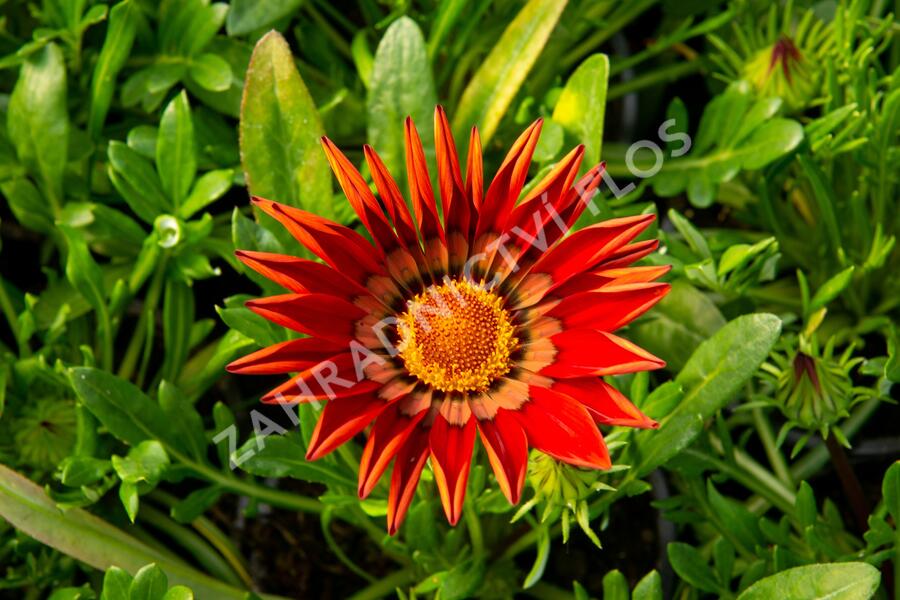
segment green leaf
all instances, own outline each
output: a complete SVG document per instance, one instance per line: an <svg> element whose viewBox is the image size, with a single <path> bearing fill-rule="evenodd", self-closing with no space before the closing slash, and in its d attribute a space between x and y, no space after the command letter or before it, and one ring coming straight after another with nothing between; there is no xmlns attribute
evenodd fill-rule
<svg viewBox="0 0 900 600"><path fill-rule="evenodd" d="M196 174L196 150L193 123L186 92L182 91L166 107L161 117L156 149L156 164L163 190L171 201L176 211L187 195Z"/></svg>
<svg viewBox="0 0 900 600"><path fill-rule="evenodd" d="M277 329L268 321L245 307L227 308L216 307L219 316L229 327L241 333L263 347L283 341Z"/></svg>
<svg viewBox="0 0 900 600"><path fill-rule="evenodd" d="M252 474L263 477L287 477L334 486L356 489L357 483L355 479L344 473L336 467L323 461L309 461L305 460L306 448L298 434L294 432L289 434L279 435L258 436L250 439L235 453L237 458L250 456L239 464L241 468Z"/></svg>
<svg viewBox="0 0 900 600"><path fill-rule="evenodd" d="M207 462L207 441L201 416L175 384L163 379L159 387L159 403L163 412L169 419L191 457L201 462Z"/></svg>
<svg viewBox="0 0 900 600"><path fill-rule="evenodd" d="M46 203L38 190L30 180L24 177L17 177L0 183L0 189L18 223L31 230L47 234L54 230L54 218L50 206Z"/></svg>
<svg viewBox="0 0 900 600"><path fill-rule="evenodd" d="M129 600L158 600L166 593L168 586L168 579L164 572L155 564L145 565L135 575L130 588L129 596Z"/></svg>
<svg viewBox="0 0 900 600"><path fill-rule="evenodd" d="M624 575L617 569L613 569L604 576L602 581L603 591L603 600L629 600L629 590L627 582Z"/></svg>
<svg viewBox="0 0 900 600"><path fill-rule="evenodd" d="M86 456L70 456L65 458L59 466L60 481L65 485L72 487L78 487L92 484L104 477L110 468L110 461Z"/></svg>
<svg viewBox="0 0 900 600"><path fill-rule="evenodd" d="M130 54L138 22L140 11L135 0L126 0L117 4L111 9L105 39L92 74L90 111L87 128L92 138L98 139L115 90L115 80Z"/></svg>
<svg viewBox="0 0 900 600"><path fill-rule="evenodd" d="M228 600L243 600L247 591L230 587L198 571L159 549L147 545L97 517L79 508L72 508L63 513L42 488L0 464L0 516L22 532L55 549L97 569L108 570L114 565L130 573L137 573L145 564L156 563L165 571L172 582L188 586L197 592L198 597ZM125 577L116 573L116 590L125 583ZM111 594L104 597L109 600L120 600Z"/></svg>
<svg viewBox="0 0 900 600"><path fill-rule="evenodd" d="M163 378L170 381L176 381L187 358L190 347L190 331L195 315L194 297L192 289L186 284L180 281L168 280L165 286L163 310L163 332L165 355L161 371Z"/></svg>
<svg viewBox="0 0 900 600"><path fill-rule="evenodd" d="M226 29L229 36L240 36L269 27L277 21L292 13L303 4L303 0L233 0L230 5L230 9L227 17Z"/></svg>
<svg viewBox="0 0 900 600"><path fill-rule="evenodd" d="M181 523L190 523L199 517L207 510L214 505L223 494L223 490L217 486L211 486L196 490L180 501L171 508L171 514L172 518Z"/></svg>
<svg viewBox="0 0 900 600"><path fill-rule="evenodd" d="M298 206L325 216L331 215L331 175L324 153L318 146L323 130L316 108L302 79L296 69L288 44L280 34L274 31L265 35L256 45L247 72L242 101L240 125L240 149L246 182L251 194Z"/></svg>
<svg viewBox="0 0 900 600"><path fill-rule="evenodd" d="M672 542L667 545L667 554L672 567L681 579L700 590L715 593L721 590L714 573L710 568L701 554L693 547L687 544L679 542Z"/></svg>
<svg viewBox="0 0 900 600"><path fill-rule="evenodd" d="M659 430L638 433L633 444L628 449L630 464L635 465L630 473L640 478L663 464L689 445L700 431L704 421L727 404L752 376L768 355L778 338L781 330L781 320L774 315L761 313L744 315L731 321L697 348L674 381L684 389L685 395L676 409L663 421Z"/></svg>
<svg viewBox="0 0 900 600"><path fill-rule="evenodd" d="M500 39L471 78L460 99L453 124L457 139L467 139L469 129L477 124L484 144L491 138L542 50L566 5L566 0L529 0L504 31Z"/></svg>
<svg viewBox="0 0 900 600"><path fill-rule="evenodd" d="M718 308L707 295L683 280L676 280L666 297L649 313L647 319L632 326L631 338L639 345L667 362L667 370L678 371L683 367L691 353L703 342L724 326L726 322Z"/></svg>
<svg viewBox="0 0 900 600"><path fill-rule="evenodd" d="M432 124L432 115L437 103L435 87L422 33L414 21L404 16L394 21L387 30L376 50L367 99L367 131L369 143L374 147L400 185L404 185L406 168L405 157L405 117L411 117L418 129L427 158L434 160L434 136Z"/></svg>
<svg viewBox="0 0 900 600"><path fill-rule="evenodd" d="M885 506L889 514L894 518L895 522L900 521L900 461L896 461L887 469L882 486L882 493Z"/></svg>
<svg viewBox="0 0 900 600"><path fill-rule="evenodd" d="M741 504L720 494L715 488L711 480L707 480L707 492L710 505L717 516L728 528L729 533L738 543L742 544L747 552L752 552L757 544L764 545L764 541L758 527L758 517L749 511Z"/></svg>
<svg viewBox="0 0 900 600"><path fill-rule="evenodd" d="M712 258L712 254L704 237L700 231L694 227L692 223L673 208L668 211L667 215L677 230L682 236L685 242L698 259L705 259Z"/></svg>
<svg viewBox="0 0 900 600"><path fill-rule="evenodd" d="M632 593L632 600L663 600L661 577L657 571L653 570L641 579L635 587Z"/></svg>
<svg viewBox="0 0 900 600"><path fill-rule="evenodd" d="M184 586L175 586L170 588L162 598L162 600L194 600L194 595L191 589Z"/></svg>
<svg viewBox="0 0 900 600"><path fill-rule="evenodd" d="M180 208L178 212L179 216L185 219L189 218L223 196L231 188L233 181L234 171L230 169L222 169L207 172L196 180L190 194Z"/></svg>
<svg viewBox="0 0 900 600"><path fill-rule="evenodd" d="M830 302L840 295L851 283L855 267L851 266L827 280L815 293L810 303L808 314L811 314L824 307Z"/></svg>
<svg viewBox="0 0 900 600"><path fill-rule="evenodd" d="M583 169L588 169L599 162L601 154L609 70L609 58L604 54L595 54L584 61L569 78L559 98L552 114L553 121L560 124L586 147Z"/></svg>
<svg viewBox="0 0 900 600"><path fill-rule="evenodd" d="M112 183L135 213L146 222L152 224L158 215L172 211L171 204L163 190L159 176L147 160L122 142L112 140L108 147L109 173Z"/></svg>
<svg viewBox="0 0 900 600"><path fill-rule="evenodd" d="M72 285L88 302L98 312L106 312L106 293L104 284L103 273L91 254L80 231L67 227L58 227L66 238L68 254L66 262L66 276Z"/></svg>
<svg viewBox="0 0 900 600"><path fill-rule="evenodd" d="M15 146L19 158L33 174L40 178L43 190L50 199L52 205L60 206L63 198L63 175L67 160L69 121L66 103L66 69L62 51L55 44L50 43L27 59L23 64L20 74L9 100L7 112L7 126L10 138Z"/></svg>
<svg viewBox="0 0 900 600"><path fill-rule="evenodd" d="M87 367L78 367L70 369L69 376L74 390L79 398L113 436L134 447L147 439L157 439L174 448L181 447L173 433L170 422L158 405L151 400L138 388L129 382L103 370Z"/></svg>
<svg viewBox="0 0 900 600"><path fill-rule="evenodd" d="M103 585L100 600L128 600L128 595L133 578L128 572L116 566L112 566L106 572L103 579Z"/></svg>
<svg viewBox="0 0 900 600"><path fill-rule="evenodd" d="M551 540L547 525L542 524L537 526L539 535L537 545L537 553L534 564L525 579L522 585L523 589L527 589L533 586L541 579L546 568L550 552Z"/></svg>
<svg viewBox="0 0 900 600"><path fill-rule="evenodd" d="M232 74L230 64L216 54L209 53L205 53L192 59L189 65L189 74L197 84L207 90L215 92L221 92L226 90L231 86L232 80Z"/></svg>
<svg viewBox="0 0 900 600"><path fill-rule="evenodd" d="M876 568L866 563L854 562L847 563L819 564L798 567L786 570L760 580L740 594L737 600L767 600L773 598L785 600L867 600L873 596L879 585L880 573Z"/></svg>

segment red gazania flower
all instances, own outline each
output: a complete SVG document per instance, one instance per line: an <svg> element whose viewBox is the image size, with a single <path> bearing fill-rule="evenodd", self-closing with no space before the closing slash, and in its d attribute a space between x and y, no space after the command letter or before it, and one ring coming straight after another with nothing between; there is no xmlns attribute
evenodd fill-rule
<svg viewBox="0 0 900 600"><path fill-rule="evenodd" d="M307 459L319 458L370 427L359 470L359 497L367 497L393 459L386 526L392 535L402 522L428 457L449 523L460 519L476 434L480 437L500 487L511 503L518 503L525 478L529 446L567 463L588 468L609 469L610 458L597 424L653 427L657 425L600 377L658 368L664 362L612 333L649 309L668 291L668 284L654 282L667 268L630 265L656 249L657 240L632 242L652 221L652 214L612 219L564 236L582 212L601 179L603 165L596 166L576 182L584 147L574 149L519 201L542 124L538 120L517 139L485 192L478 130L472 128L464 180L445 112L438 106L434 120L442 219L439 213L419 136L410 119L404 126L412 215L395 182L372 147L363 148L378 197L353 165L327 137L322 142L337 179L373 242L347 227L299 209L254 197L256 206L280 222L325 264L290 256L238 250L242 263L285 287L290 293L248 302L254 313L307 336L265 348L230 364L231 372L257 374L298 373L263 397L262 402L302 402L327 400L308 448Z"/></svg>

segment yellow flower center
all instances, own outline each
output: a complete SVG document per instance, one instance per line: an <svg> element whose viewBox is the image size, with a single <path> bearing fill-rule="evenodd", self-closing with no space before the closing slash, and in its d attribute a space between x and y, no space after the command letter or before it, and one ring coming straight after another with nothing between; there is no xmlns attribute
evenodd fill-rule
<svg viewBox="0 0 900 600"><path fill-rule="evenodd" d="M398 349L408 372L438 390L449 392L484 392L493 381L507 373L510 368L510 356L518 342L510 315L504 308L502 298L482 287L461 279L445 281L442 285L433 285L407 303L408 309L398 319L399 340Z"/></svg>

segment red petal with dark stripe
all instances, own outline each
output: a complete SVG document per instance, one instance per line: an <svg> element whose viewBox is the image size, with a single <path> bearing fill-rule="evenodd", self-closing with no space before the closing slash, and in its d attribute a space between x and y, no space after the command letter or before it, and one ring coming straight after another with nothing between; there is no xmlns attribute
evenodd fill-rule
<svg viewBox="0 0 900 600"><path fill-rule="evenodd" d="M455 526L461 515L476 433L476 426L474 417L469 418L465 425L459 426L450 424L442 415L438 414L435 419L430 432L430 448L435 481L438 487L445 513L450 524Z"/></svg>
<svg viewBox="0 0 900 600"><path fill-rule="evenodd" d="M301 371L294 377L266 393L260 400L264 403L289 403L308 402L316 400L327 400L373 392L381 387L379 383L366 378L361 365L355 361L352 353L345 351L324 359Z"/></svg>
<svg viewBox="0 0 900 600"><path fill-rule="evenodd" d="M393 223L400 240L410 249L419 247L419 240L417 230L405 201L402 196L396 183L376 151L370 145L364 145L364 152L368 166L372 174L375 185Z"/></svg>
<svg viewBox="0 0 900 600"><path fill-rule="evenodd" d="M500 408L491 420L481 420L477 422L479 433L500 488L511 504L517 504L521 496L527 470L528 447L526 434L514 417L507 410Z"/></svg>
<svg viewBox="0 0 900 600"><path fill-rule="evenodd" d="M614 375L661 368L665 366L665 362L628 341L606 332L590 330L567 330L552 337L552 342L557 351L554 362L541 370L540 374L550 377L569 378L597 375Z"/></svg>
<svg viewBox="0 0 900 600"><path fill-rule="evenodd" d="M415 492L421 472L428 456L429 446L429 431L420 426L415 428L413 432L396 457L392 473L390 490L388 499L387 526L389 535L394 535L397 531L405 518L406 514Z"/></svg>
<svg viewBox="0 0 900 600"><path fill-rule="evenodd" d="M374 420L378 415L388 407L389 403L369 393L337 399L327 402L318 421L310 441L306 456L307 460L315 460L329 453L360 432Z"/></svg>
<svg viewBox="0 0 900 600"><path fill-rule="evenodd" d="M419 135L411 119L407 117L405 124L406 163L411 199L417 222L423 241L435 238L440 239L446 245L446 239L438 214L424 153Z"/></svg>
<svg viewBox="0 0 900 600"><path fill-rule="evenodd" d="M240 250L236 250L235 255L243 263L265 277L298 294L311 293L320 293L334 295L349 300L356 296L369 295L368 290L327 265L306 259L271 253Z"/></svg>
<svg viewBox="0 0 900 600"><path fill-rule="evenodd" d="M596 422L601 424L642 428L658 428L658 423L645 415L618 390L597 377L559 380L553 384L552 389L571 397L584 405Z"/></svg>
<svg viewBox="0 0 900 600"><path fill-rule="evenodd" d="M665 296L671 286L666 283L639 283L603 287L597 290L566 296L545 314L561 320L567 329L594 329L611 332L626 325L649 309Z"/></svg>
<svg viewBox="0 0 900 600"><path fill-rule="evenodd" d="M360 498L364 498L368 496L376 485L389 464L424 417L429 413L426 409L411 416L403 414L396 407L391 407L378 417L370 433L360 460L358 493Z"/></svg>
<svg viewBox="0 0 900 600"><path fill-rule="evenodd" d="M445 224L447 232L461 232L468 240L468 234L471 221L474 215L474 209L466 195L459 165L457 151L446 114L442 107L438 106L435 110L434 120L436 155L439 177L439 184Z"/></svg>
<svg viewBox="0 0 900 600"><path fill-rule="evenodd" d="M303 371L332 357L346 348L346 344L342 344L316 338L301 338L272 345L235 360L226 367L229 372L239 374L276 374Z"/></svg>
<svg viewBox="0 0 900 600"><path fill-rule="evenodd" d="M338 341L350 340L354 334L353 322L368 314L360 308L338 297L324 294L286 294L247 301L246 306L255 313L281 326L315 337Z"/></svg>
<svg viewBox="0 0 900 600"><path fill-rule="evenodd" d="M530 445L559 460L576 466L599 469L608 469L611 465L609 454L601 435L589 413L580 403L565 395L547 388L530 386L529 391L529 399L520 410L512 413L524 429Z"/></svg>

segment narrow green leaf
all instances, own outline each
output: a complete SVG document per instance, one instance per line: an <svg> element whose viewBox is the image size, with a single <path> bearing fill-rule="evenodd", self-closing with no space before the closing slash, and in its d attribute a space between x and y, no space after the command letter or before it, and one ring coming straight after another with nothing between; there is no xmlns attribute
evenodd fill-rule
<svg viewBox="0 0 900 600"><path fill-rule="evenodd" d="M585 146L584 171L600 162L609 72L609 58L604 54L596 54L584 61L569 78L559 98L552 114L552 119L561 125Z"/></svg>
<svg viewBox="0 0 900 600"><path fill-rule="evenodd" d="M877 589L880 581L880 573L876 568L866 563L854 562L847 563L819 564L791 568L760 580L740 594L737 600L768 600L772 598L784 600L866 600L872 597Z"/></svg>
<svg viewBox="0 0 900 600"><path fill-rule="evenodd" d="M265 35L256 45L247 72L242 101L239 132L241 155L246 181L251 194L302 207L325 216L332 214L331 201L331 174L324 153L318 145L323 132L317 110L302 79L296 69L288 44L280 34L274 31Z"/></svg>
<svg viewBox="0 0 900 600"><path fill-rule="evenodd" d="M109 172L112 183L135 213L146 222L152 224L158 215L172 210L170 202L163 191L162 184L158 175L151 164L143 157L120 141L111 141L108 147L108 155L110 162Z"/></svg>
<svg viewBox="0 0 900 600"><path fill-rule="evenodd" d="M824 307L842 293L851 283L855 267L851 266L827 280L815 293L810 303L808 313L811 314L819 309Z"/></svg>
<svg viewBox="0 0 900 600"><path fill-rule="evenodd" d="M190 327L194 320L195 309L193 292L187 284L178 281L168 280L165 287L163 313L163 332L165 351L165 356L162 368L163 378L170 381L176 381L183 365L187 358L190 347Z"/></svg>
<svg viewBox="0 0 900 600"><path fill-rule="evenodd" d="M44 191L57 208L62 204L63 192L63 175L67 160L69 124L66 102L66 69L63 54L59 47L52 43L32 55L24 62L18 79L9 100L7 112L7 126L10 138L15 146L19 158L35 176L39 177Z"/></svg>
<svg viewBox="0 0 900 600"><path fill-rule="evenodd" d="M688 583L700 590L715 593L720 591L720 587L717 582L714 574L700 553L693 547L687 544L679 542L672 542L667 545L667 554L672 567L679 576Z"/></svg>
<svg viewBox="0 0 900 600"><path fill-rule="evenodd" d="M887 469L882 486L882 492L885 505L888 512L896 521L900 521L900 461L896 461Z"/></svg>
<svg viewBox="0 0 900 600"><path fill-rule="evenodd" d="M156 148L156 164L164 192L165 192L176 210L187 195L196 174L196 149L193 122L186 92L182 91L166 107L161 118Z"/></svg>
<svg viewBox="0 0 900 600"><path fill-rule="evenodd" d="M139 18L139 8L134 0L126 0L115 5L110 11L106 36L92 75L90 112L88 119L88 131L93 139L98 139L115 90L115 79L130 54Z"/></svg>
<svg viewBox="0 0 900 600"><path fill-rule="evenodd" d="M263 477L292 477L296 479L352 489L356 489L357 481L326 461L307 461L305 458L306 448L297 432L283 435L269 435L265 437L252 437L236 453L235 458L250 457L240 463L240 467L250 473Z"/></svg>
<svg viewBox="0 0 900 600"><path fill-rule="evenodd" d="M522 585L523 589L528 589L537 583L542 577L546 567L549 558L551 542L549 531L546 525L542 524L537 526L539 535L537 546L537 555L534 563L531 569L527 575Z"/></svg>
<svg viewBox="0 0 900 600"><path fill-rule="evenodd" d="M62 513L41 487L0 464L0 515L16 528L39 541L90 566L102 570L110 569L114 565L130 573L136 573L147 564L156 563L167 573L172 582L188 586L197 592L198 597L243 600L247 591L230 587L153 548L84 510L75 508ZM126 579L117 573L115 577L121 585ZM119 600L114 596L108 596L109 600Z"/></svg>
<svg viewBox="0 0 900 600"><path fill-rule="evenodd" d="M197 84L207 90L215 92L219 92L227 90L230 86L232 82L232 74L230 64L216 54L208 53L204 53L197 57L191 59L189 66L189 74Z"/></svg>
<svg viewBox="0 0 900 600"><path fill-rule="evenodd" d="M478 125L482 139L485 143L491 138L542 50L566 5L566 0L529 0L505 30L501 37L469 82L462 95L453 122L453 127L458 140L467 139L470 126Z"/></svg>

